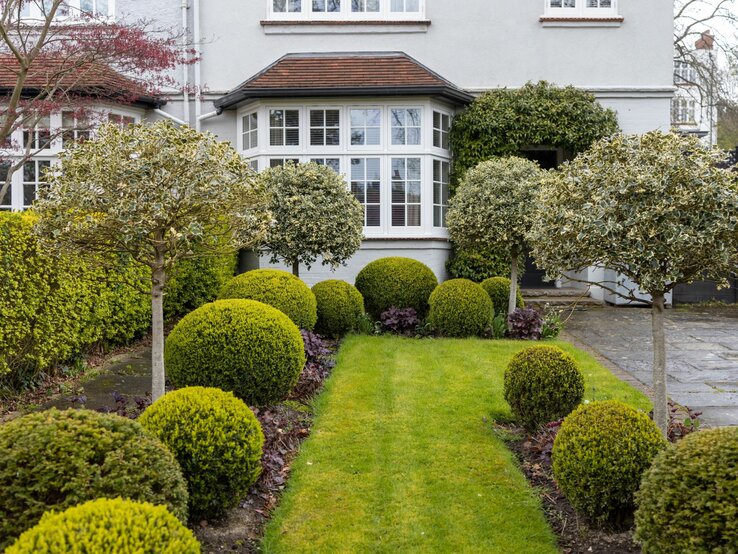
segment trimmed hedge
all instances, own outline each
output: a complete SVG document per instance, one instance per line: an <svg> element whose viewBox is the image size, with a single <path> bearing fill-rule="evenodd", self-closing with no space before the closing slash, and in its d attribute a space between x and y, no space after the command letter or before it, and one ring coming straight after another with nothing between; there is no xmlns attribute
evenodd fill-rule
<svg viewBox="0 0 738 554"><path fill-rule="evenodd" d="M232 392L250 405L267 405L285 399L297 381L306 361L303 340L299 329L285 314L275 308L253 300L232 299L216 301L201 307L184 317L171 332L165 343L165 361L170 381L178 387L194 386L213 387Z"/></svg>
<svg viewBox="0 0 738 554"><path fill-rule="evenodd" d="M85 410L51 410L27 415L0 426L0 548L38 522L42 514L49 509L64 509L85 501L101 497L113 498L118 496L165 505L183 522L187 517L187 485L176 460L166 447L134 421L122 417Z"/></svg>
<svg viewBox="0 0 738 554"><path fill-rule="evenodd" d="M451 278L455 279L458 278L468 279L476 283L480 283L489 278L499 275L509 274L510 270L509 253L488 251L476 251L458 250L446 263L446 268Z"/></svg>
<svg viewBox="0 0 738 554"><path fill-rule="evenodd" d="M469 337L482 335L492 322L494 308L491 300L482 287L469 280L463 279L455 279L443 283L434 290L429 299L430 310L429 315L429 321L434 330L443 336L452 337Z"/></svg>
<svg viewBox="0 0 738 554"><path fill-rule="evenodd" d="M509 278L496 276L486 279L480 284L491 298L495 308L495 315L508 315L508 309L511 281ZM523 298L519 288L518 287L516 299L516 308L524 308L525 306Z"/></svg>
<svg viewBox="0 0 738 554"><path fill-rule="evenodd" d="M26 532L10 547L6 550L6 554L89 554L93 553L122 554L153 552L164 554L198 554L202 551L194 535L163 506L117 498L94 500L72 507L61 513L47 512L36 526Z"/></svg>
<svg viewBox="0 0 738 554"><path fill-rule="evenodd" d="M276 308L284 313L301 329L313 330L317 320L317 308L315 296L303 281L288 272L274 269L260 269L247 272L231 279L221 290L217 299L221 300L232 299L245 299L258 301Z"/></svg>
<svg viewBox="0 0 738 554"><path fill-rule="evenodd" d="M431 294L438 284L435 274L424 264L414 259L399 257L389 257L373 261L361 270L356 279L356 287L363 296L367 312L377 321L382 313L392 307L401 308L414 308L420 318L425 317L429 310L428 301Z"/></svg>
<svg viewBox="0 0 738 554"><path fill-rule="evenodd" d="M738 427L712 429L689 435L657 456L649 470L645 473L636 499L638 506L635 517L637 538L646 554L689 553L732 553L738 551Z"/></svg>
<svg viewBox="0 0 738 554"><path fill-rule="evenodd" d="M579 513L596 522L622 523L630 516L635 505L634 496L639 487L643 475L659 452L668 445L657 427L647 415L618 401L611 400L582 405L565 419L554 441L553 454L553 468L556 481L564 494Z"/></svg>
<svg viewBox="0 0 738 554"><path fill-rule="evenodd" d="M0 212L0 335L0 389L20 389L33 386L57 365L70 361L95 344L124 344L147 331L151 324L151 298L138 290L150 277L150 271L125 255L91 256L58 255L42 250L33 231L36 216L29 212L19 213ZM235 254L222 257L180 262L175 268L165 296L165 308L169 317L182 315L206 300L214 298L223 282L235 267Z"/></svg>
<svg viewBox="0 0 738 554"><path fill-rule="evenodd" d="M316 284L312 287L312 291L316 298L317 304L317 321L315 329L321 335L333 338L339 338L357 329L359 320L365 313L363 297L359 291L351 284L338 280L328 280Z"/></svg>
<svg viewBox="0 0 738 554"><path fill-rule="evenodd" d="M584 378L574 359L560 348L552 346L534 346L518 352L509 363L504 376L504 397L510 406L514 416L527 431L534 432L543 425L560 419L570 414L582 401L584 394Z"/></svg>
<svg viewBox="0 0 738 554"><path fill-rule="evenodd" d="M181 467L188 484L190 514L193 521L198 521L202 517L209 518L221 515L240 501L261 472L261 460L264 438L260 423L246 404L231 393L212 388L192 387L178 390L167 394L145 410L139 420L141 425L162 441L174 455Z"/></svg>

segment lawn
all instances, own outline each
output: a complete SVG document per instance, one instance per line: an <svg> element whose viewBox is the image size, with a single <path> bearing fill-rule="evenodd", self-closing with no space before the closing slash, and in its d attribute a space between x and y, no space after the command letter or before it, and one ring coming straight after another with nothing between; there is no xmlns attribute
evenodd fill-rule
<svg viewBox="0 0 738 554"><path fill-rule="evenodd" d="M555 537L547 525L537 497L516 465L515 459L492 429L492 421L511 418L502 390L504 368L512 355L529 344L507 341L457 340L414 340L385 337L351 337L342 345L334 373L317 403L314 430L294 464L289 487L267 530L264 542L264 552L394 552L398 551L556 553ZM576 357L586 375L586 399L617 398L644 409L649 407L648 400L587 355L564 343L558 343Z"/></svg>

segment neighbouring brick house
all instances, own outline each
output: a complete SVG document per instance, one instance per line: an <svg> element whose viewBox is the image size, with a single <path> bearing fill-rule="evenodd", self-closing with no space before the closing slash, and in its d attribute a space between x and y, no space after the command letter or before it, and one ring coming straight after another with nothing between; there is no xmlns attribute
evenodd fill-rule
<svg viewBox="0 0 738 554"><path fill-rule="evenodd" d="M518 87L530 81L546 80L559 85L572 85L592 92L604 106L616 109L622 130L635 133L670 127L670 104L673 93L672 2L658 0L406 0L97 0L97 9L107 9L112 18L151 18L158 26L181 27L199 47L200 59L177 78L205 91L200 98L174 92L159 111L147 106L132 106L120 111L132 117L152 120L166 117L215 133L238 149L259 170L290 160L323 162L341 173L365 209L365 242L356 257L334 275L352 281L358 270L370 260L389 255L411 256L429 265L442 279L451 248L445 226L449 164L448 133L453 117L479 93L501 87ZM302 274L309 284L328 277L328 270L320 266ZM553 150L546 155L556 161L562 154Z"/></svg>

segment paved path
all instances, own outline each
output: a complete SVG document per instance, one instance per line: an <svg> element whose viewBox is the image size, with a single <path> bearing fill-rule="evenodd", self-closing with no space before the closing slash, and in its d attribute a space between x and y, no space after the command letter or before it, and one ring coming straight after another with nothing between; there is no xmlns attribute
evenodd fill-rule
<svg viewBox="0 0 738 554"><path fill-rule="evenodd" d="M680 310L666 311L667 369L667 384L670 397L679 403L704 413L703 420L710 425L738 425L738 310L724 309L717 310L703 309ZM597 308L575 312L565 330L575 338L599 353L647 386L652 384L652 351L650 310L641 308Z"/></svg>

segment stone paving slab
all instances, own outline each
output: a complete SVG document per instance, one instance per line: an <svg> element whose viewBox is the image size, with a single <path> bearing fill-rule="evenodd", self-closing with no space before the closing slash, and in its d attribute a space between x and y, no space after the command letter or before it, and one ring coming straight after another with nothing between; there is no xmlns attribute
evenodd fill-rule
<svg viewBox="0 0 738 554"><path fill-rule="evenodd" d="M710 426L738 425L738 309L686 309L667 310L665 323L667 342L667 384L670 396L673 400L703 413L703 420ZM566 327L567 333L604 357L647 387L652 386L652 351L650 310L642 308L620 308L604 307L575 311Z"/></svg>

